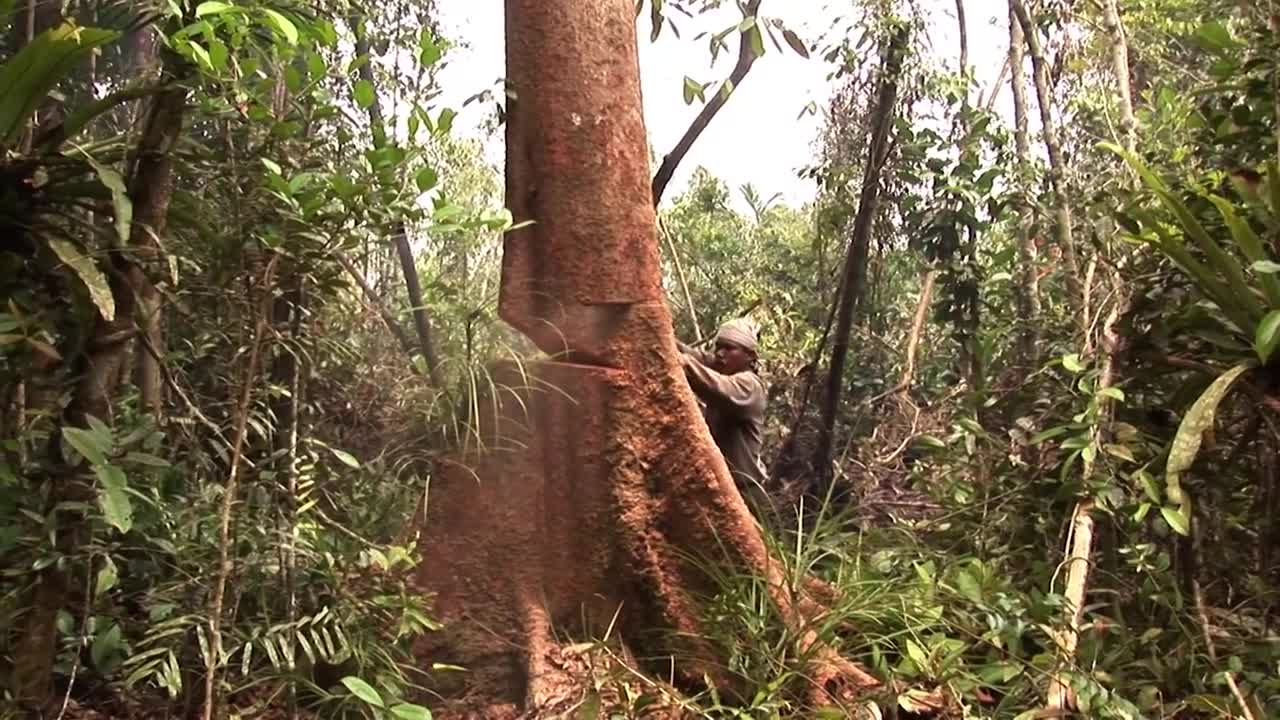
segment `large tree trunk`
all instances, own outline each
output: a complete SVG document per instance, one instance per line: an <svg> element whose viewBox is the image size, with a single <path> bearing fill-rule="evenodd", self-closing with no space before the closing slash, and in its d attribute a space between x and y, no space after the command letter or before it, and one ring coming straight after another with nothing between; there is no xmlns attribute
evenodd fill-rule
<svg viewBox="0 0 1280 720"><path fill-rule="evenodd" d="M1065 161L1062 155L1060 139L1053 113L1054 107L1048 62L1044 56L1037 27L1033 22L1022 0L1010 0L1010 6L1015 19L1020 26L1032 60L1034 84L1036 91L1044 139L1050 167L1049 176L1055 212L1055 228L1057 243L1066 267L1068 287L1072 290L1071 300L1075 307L1083 307L1086 303L1081 273L1073 237L1071 208L1066 189Z"/></svg>
<svg viewBox="0 0 1280 720"><path fill-rule="evenodd" d="M1019 329L1017 339L1018 359L1024 368L1037 367L1040 339L1039 317L1041 310L1038 282L1039 278L1036 265L1038 254L1036 244L1031 234L1033 211L1030 199L1033 193L1025 77L1024 34L1014 11L1010 6L1010 48L1009 52L1010 84L1014 100L1015 140L1017 159L1017 179L1019 191L1017 234L1019 262L1015 298Z"/></svg>
<svg viewBox="0 0 1280 720"><path fill-rule="evenodd" d="M491 415L473 419L485 444L481 452L463 452L436 472L425 511L418 585L433 596L445 629L418 646L424 661L466 665L457 687L437 687L446 698L470 698L458 717L558 717L581 699L583 688L567 669L565 643L609 634L635 657L664 658L661 674L694 686L706 676L732 691L721 654L702 630L702 594L714 588L694 558L700 554L763 578L783 614L797 623L819 609L808 596L788 588L709 433L682 372L660 279L655 214L650 201L646 135L642 116L632 0L507 0L506 9L509 100L507 115L507 203L516 221L535 221L506 237L499 314L556 360L496 367ZM813 695L826 699L875 681L832 653L810 633L802 644L812 653Z"/></svg>
<svg viewBox="0 0 1280 720"><path fill-rule="evenodd" d="M872 117L872 126L858 208L843 273L843 280L833 337L830 366L821 408L821 419L812 465L820 490L824 492L832 477L830 465L832 437L843 384L844 368L848 354L854 310L864 289L870 241L879 199L881 169L887 158L889 131L893 124L898 92L898 83L904 58L907 35L906 30L899 30L889 42L882 66L877 102Z"/></svg>

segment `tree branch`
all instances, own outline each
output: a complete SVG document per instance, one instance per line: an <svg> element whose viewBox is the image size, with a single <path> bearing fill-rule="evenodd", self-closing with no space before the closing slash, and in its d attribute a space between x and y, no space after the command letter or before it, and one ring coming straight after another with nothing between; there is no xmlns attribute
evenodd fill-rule
<svg viewBox="0 0 1280 720"><path fill-rule="evenodd" d="M702 109L671 152L665 156L652 181L653 205L658 205L665 190L680 163L701 134L724 105L749 72L758 56L751 46L749 33L761 33L757 19L755 24L739 33L740 43L737 61L727 81L721 85L713 97ZM744 10L744 18L758 18L758 10L762 0L749 0Z"/></svg>

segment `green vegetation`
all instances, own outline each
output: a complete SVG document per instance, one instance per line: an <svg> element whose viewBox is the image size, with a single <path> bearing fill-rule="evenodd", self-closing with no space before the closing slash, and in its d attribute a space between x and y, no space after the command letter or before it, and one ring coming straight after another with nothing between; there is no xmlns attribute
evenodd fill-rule
<svg viewBox="0 0 1280 720"><path fill-rule="evenodd" d="M648 0L639 18L707 31L715 54L741 41L762 64L784 51L830 65L835 87L808 176L819 188L813 202L790 208L764 187L734 187L700 167L659 206L664 280L679 338L700 340L726 319L747 313L762 324L762 372L772 389L766 448L777 501L802 508L767 537L796 587L821 577L830 608L806 628L885 683L859 701L873 717L1033 718L1056 702L1092 718L1280 718L1280 45L1279 6L1219 0L1010 1L1013 34L1029 61L1000 77L1020 86L1011 117L968 63L926 39L929 22L913 2L834 2L827 36L807 39L765 16L774 0L744 4L741 24L705 28L709 2ZM453 128L458 109L438 106L438 71L453 45L437 28L440 0L380 3L0 1L0 680L0 717L294 717L431 718L434 680L467 670L414 657L413 641L439 628L431 603L411 582L420 556L414 523L437 459L471 440L494 360L535 357L530 344L496 317L503 236L514 224L484 150L497 136L465 137ZM594 648L608 659L584 686L578 717L640 717L661 707L713 718L811 717L797 690L810 659L759 578L709 564L711 638L750 693L675 689L633 671L605 637ZM845 372L829 377L842 297L853 303ZM833 441L822 449L822 386L838 389ZM702 104L723 93L685 77L685 101ZM879 186L879 208L859 216L868 177ZM876 99L889 76L898 84L890 115ZM887 132L881 163L873 166L876 126ZM1058 127L1042 134L1040 102ZM734 132L726 115L704 132Z"/></svg>

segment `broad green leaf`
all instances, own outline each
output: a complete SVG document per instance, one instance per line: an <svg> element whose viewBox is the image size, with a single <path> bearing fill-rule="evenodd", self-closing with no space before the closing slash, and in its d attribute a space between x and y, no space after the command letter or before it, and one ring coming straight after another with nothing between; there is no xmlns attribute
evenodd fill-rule
<svg viewBox="0 0 1280 720"><path fill-rule="evenodd" d="M98 28L80 27L68 22L40 34L7 61L0 65L0 144L11 144L24 128L28 120L52 88L65 78L95 48L115 40L121 35L117 31Z"/></svg>
<svg viewBox="0 0 1280 720"><path fill-rule="evenodd" d="M130 239L133 217L133 204L124 179L115 169L102 165L85 153L85 158L94 169L100 181L111 193L113 207L114 225L116 229L117 237L122 245L127 245Z"/></svg>
<svg viewBox="0 0 1280 720"><path fill-rule="evenodd" d="M95 637L90 650L91 660L95 668L101 671L109 670L108 663L122 647L122 635L120 625L113 623L105 631L100 633Z"/></svg>
<svg viewBox="0 0 1280 720"><path fill-rule="evenodd" d="M427 192L436 186L438 182L438 174L435 169L428 167L420 170L416 176L416 182L417 186L421 192Z"/></svg>
<svg viewBox="0 0 1280 720"><path fill-rule="evenodd" d="M1255 342L1255 349L1262 364L1267 364L1271 359L1280 343L1280 310L1273 310L1260 322L1256 331Z"/></svg>
<svg viewBox="0 0 1280 720"><path fill-rule="evenodd" d="M1269 260L1260 260L1252 263L1250 269L1256 273L1267 275L1272 275L1280 273L1280 263Z"/></svg>
<svg viewBox="0 0 1280 720"><path fill-rule="evenodd" d="M971 573L966 570L960 570L956 576L956 580L957 590L968 599L976 604L981 603L983 598L981 585L978 581Z"/></svg>
<svg viewBox="0 0 1280 720"><path fill-rule="evenodd" d="M359 461L352 455L344 451L334 448L330 448L330 450L341 462L349 467L356 469L360 467Z"/></svg>
<svg viewBox="0 0 1280 720"><path fill-rule="evenodd" d="M1190 526L1187 514L1182 509L1168 506L1161 507L1162 516L1166 522L1176 533L1186 536L1190 534Z"/></svg>
<svg viewBox="0 0 1280 720"><path fill-rule="evenodd" d="M1078 354L1070 354L1064 355L1061 360L1064 368L1073 373L1081 373L1085 368Z"/></svg>
<svg viewBox="0 0 1280 720"><path fill-rule="evenodd" d="M432 713L426 708L419 705L406 703L402 703L392 706L389 710L393 716L402 720L432 720Z"/></svg>
<svg viewBox="0 0 1280 720"><path fill-rule="evenodd" d="M98 481L98 491L99 505L107 522L121 532L126 534L132 527L132 507L127 492L127 480L123 471L113 465L99 465L94 468Z"/></svg>
<svg viewBox="0 0 1280 720"><path fill-rule="evenodd" d="M1262 303L1249 285L1244 275L1243 267L1214 240L1186 206L1150 168L1135 154L1112 143L1101 143L1100 146L1122 157L1156 195L1170 212L1177 217L1185 234L1191 238L1204 254L1209 264L1203 265L1188 252L1182 239L1171 236L1162 224L1145 212L1135 210L1134 215L1140 218L1149 231L1156 233L1158 240L1153 243L1192 276L1210 298L1214 300L1238 327L1247 330L1265 313Z"/></svg>
<svg viewBox="0 0 1280 720"><path fill-rule="evenodd" d="M701 84L686 75L683 81L683 95L684 101L687 105L692 104L695 99L704 100L704 91L705 87Z"/></svg>
<svg viewBox="0 0 1280 720"><path fill-rule="evenodd" d="M341 681L344 686L354 695L366 703L375 707L384 708L385 704L378 691L363 680L354 676L345 676Z"/></svg>
<svg viewBox="0 0 1280 720"><path fill-rule="evenodd" d="M1274 267L1272 271L1262 273L1260 279L1263 291L1270 307L1280 307L1280 280L1273 276L1276 271L1280 271L1280 264L1271 261L1264 244L1261 239L1248 223L1237 212L1230 201L1215 195L1210 195L1209 198L1221 215L1235 243L1247 260L1252 263L1250 267L1255 273L1259 272L1259 266Z"/></svg>
<svg viewBox="0 0 1280 720"><path fill-rule="evenodd" d="M105 321L114 321L115 313L114 298L105 275L100 271L92 259L84 255L70 242L52 237L47 240L50 247L63 263L72 269L87 288L90 298Z"/></svg>
<svg viewBox="0 0 1280 720"><path fill-rule="evenodd" d="M209 0L198 5L195 11L195 17L199 18L209 15L213 15L227 12L235 8L229 3L216 0Z"/></svg>
<svg viewBox="0 0 1280 720"><path fill-rule="evenodd" d="M1217 408L1237 378L1255 365L1251 362L1238 365L1217 378L1194 403L1181 422L1172 444L1166 466L1166 492L1170 501L1178 505L1189 517L1189 504L1180 484L1181 475L1193 465L1201 446L1203 433L1213 425Z"/></svg>
<svg viewBox="0 0 1280 720"><path fill-rule="evenodd" d="M268 8L263 8L263 12L274 29L291 45L297 45L299 38L299 33L295 24L289 19L278 11Z"/></svg>
<svg viewBox="0 0 1280 720"><path fill-rule="evenodd" d="M112 559L108 556L103 556L103 564L96 575L95 594L99 596L115 587L118 580L118 573L117 568Z"/></svg>
<svg viewBox="0 0 1280 720"><path fill-rule="evenodd" d="M1230 31L1223 22L1215 20L1204 24L1196 30L1195 37L1202 45L1211 49L1223 50L1233 47L1236 43Z"/></svg>
<svg viewBox="0 0 1280 720"><path fill-rule="evenodd" d="M442 58L443 54L443 48L441 43L434 35L429 28L423 27L420 33L419 40L419 61L422 66L427 67L432 66Z"/></svg>
<svg viewBox="0 0 1280 720"><path fill-rule="evenodd" d="M923 672L927 672L929 656L928 652L921 646L912 639L908 638L906 641L906 653L917 669Z"/></svg>
<svg viewBox="0 0 1280 720"><path fill-rule="evenodd" d="M111 450L110 445L104 445L100 438L94 433L86 429L71 427L63 427L62 432L63 438L83 457L93 465L104 465L107 461L106 456Z"/></svg>
<svg viewBox="0 0 1280 720"><path fill-rule="evenodd" d="M372 106L376 100L376 96L373 84L366 80L362 79L357 81L354 87L354 98L356 102L362 109L366 109Z"/></svg>

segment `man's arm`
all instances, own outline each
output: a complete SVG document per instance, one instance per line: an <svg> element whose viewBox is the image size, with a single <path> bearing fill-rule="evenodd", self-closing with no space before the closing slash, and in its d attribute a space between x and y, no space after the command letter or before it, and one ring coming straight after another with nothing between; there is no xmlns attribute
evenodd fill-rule
<svg viewBox="0 0 1280 720"><path fill-rule="evenodd" d="M677 345L680 352L685 356L693 358L703 365L709 365L713 362L714 358L713 354L702 350L697 349L678 340Z"/></svg>
<svg viewBox="0 0 1280 720"><path fill-rule="evenodd" d="M683 354L681 360L688 380L696 395L707 403L714 403L727 408L742 416L746 416L762 413L765 405L765 391L763 385L753 373L740 373L728 376L711 369L690 354Z"/></svg>

